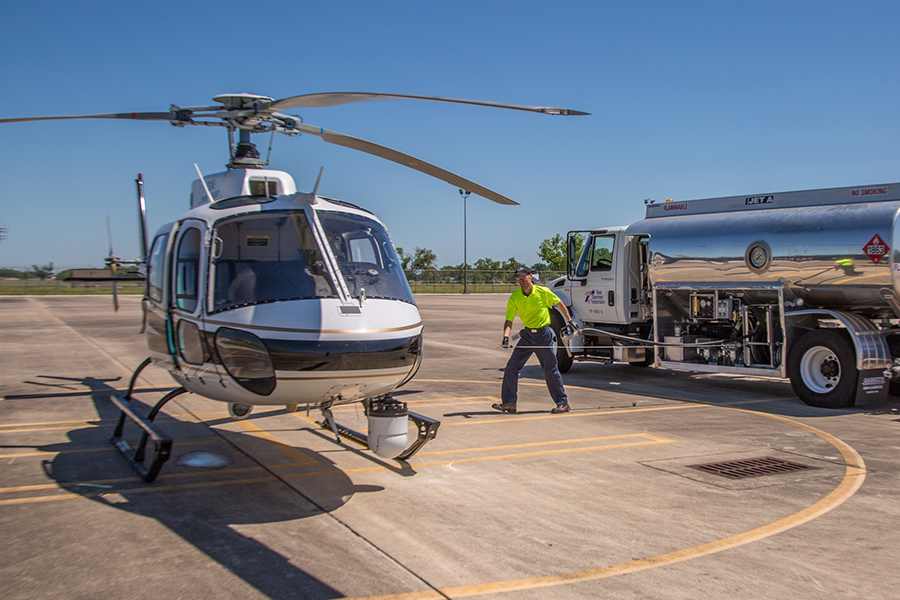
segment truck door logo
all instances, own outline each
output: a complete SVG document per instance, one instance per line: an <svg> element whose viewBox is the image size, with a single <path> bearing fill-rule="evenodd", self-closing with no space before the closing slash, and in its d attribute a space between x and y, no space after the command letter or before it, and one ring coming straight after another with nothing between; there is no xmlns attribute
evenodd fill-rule
<svg viewBox="0 0 900 600"><path fill-rule="evenodd" d="M863 248L863 252L876 264L880 262L882 258L888 254L890 248L877 233Z"/></svg>
<svg viewBox="0 0 900 600"><path fill-rule="evenodd" d="M597 305L598 304L605 304L604 294L602 290L592 290L585 293L585 303Z"/></svg>

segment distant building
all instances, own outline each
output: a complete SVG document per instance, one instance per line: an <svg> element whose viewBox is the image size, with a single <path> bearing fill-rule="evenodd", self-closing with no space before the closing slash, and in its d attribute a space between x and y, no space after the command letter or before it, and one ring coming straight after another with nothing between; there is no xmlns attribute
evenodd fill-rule
<svg viewBox="0 0 900 600"><path fill-rule="evenodd" d="M106 268L104 269L72 269L68 276L74 278L87 277L112 277L111 269ZM112 282L98 282L82 281L84 282L69 281L69 285L74 288L112 288Z"/></svg>

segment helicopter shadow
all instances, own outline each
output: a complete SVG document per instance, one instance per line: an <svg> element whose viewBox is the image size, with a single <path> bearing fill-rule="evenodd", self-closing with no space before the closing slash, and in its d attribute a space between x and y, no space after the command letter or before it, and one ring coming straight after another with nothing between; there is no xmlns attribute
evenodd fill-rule
<svg viewBox="0 0 900 600"><path fill-rule="evenodd" d="M270 470L260 481L239 485L193 484L182 486L173 478L165 484L146 484L132 472L126 460L117 452L83 454L77 450L93 449L111 444L106 438L113 428L91 423L92 427L73 429L67 433L69 441L39 447L40 451L56 453L54 458L43 463L45 473L61 487L110 508L155 520L269 598L276 600L342 597L341 593L293 564L306 555L316 554L314 537L298 534L294 539L303 540L293 559L238 531L241 526L281 523L278 534L282 538L295 521L324 514L343 505L356 493L380 491L381 487L356 485L328 459L317 453L316 458L327 472L313 499L289 485ZM107 380L87 377L77 382L90 387L93 401L101 421L118 418L119 411L108 398L115 392ZM167 423L162 426L175 432L171 462L177 462L179 456L178 439L210 438L207 424L187 422ZM197 469L197 478L209 475L212 469ZM122 531L123 538L136 537ZM137 408L146 414L148 408ZM153 487L165 488L156 492Z"/></svg>

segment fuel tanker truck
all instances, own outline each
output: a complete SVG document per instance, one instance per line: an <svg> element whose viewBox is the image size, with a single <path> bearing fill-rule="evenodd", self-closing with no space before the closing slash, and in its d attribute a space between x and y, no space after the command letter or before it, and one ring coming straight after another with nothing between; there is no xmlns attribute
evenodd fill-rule
<svg viewBox="0 0 900 600"><path fill-rule="evenodd" d="M552 325L562 343L557 351L561 372L569 371L574 361L626 362L630 365L711 373L788 377L797 396L811 406L834 408L883 402L889 393L900 394L900 183L647 204L646 218L627 226L568 232L568 274L548 284L567 306L578 329L567 327L561 314L552 313Z"/></svg>

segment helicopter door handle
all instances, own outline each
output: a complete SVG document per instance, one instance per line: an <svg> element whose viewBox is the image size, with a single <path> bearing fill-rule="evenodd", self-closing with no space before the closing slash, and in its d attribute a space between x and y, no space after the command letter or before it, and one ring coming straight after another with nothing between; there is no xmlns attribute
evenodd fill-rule
<svg viewBox="0 0 900 600"><path fill-rule="evenodd" d="M218 259L221 257L224 247L224 243L222 239L218 236L216 236L213 241L212 255L214 259Z"/></svg>

